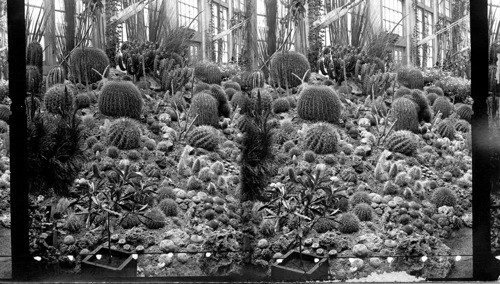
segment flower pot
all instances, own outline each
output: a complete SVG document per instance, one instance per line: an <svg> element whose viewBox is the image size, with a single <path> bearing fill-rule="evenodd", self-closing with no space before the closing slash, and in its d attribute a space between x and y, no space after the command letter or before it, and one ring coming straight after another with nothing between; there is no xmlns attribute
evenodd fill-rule
<svg viewBox="0 0 500 284"><path fill-rule="evenodd" d="M301 253L295 250L291 250L285 255L281 263L272 264L271 269L271 278L274 280L284 280L289 281L310 279L308 280L313 280L327 279L328 277L329 266L327 257L320 256L308 253ZM314 259L318 259L317 263ZM302 254L302 260L300 259Z"/></svg>
<svg viewBox="0 0 500 284"><path fill-rule="evenodd" d="M81 263L81 271L84 276L97 278L106 277L136 277L137 269L137 260L132 257L132 253L116 249L111 249L111 262L109 262L109 255L107 247L100 246L94 250L91 255L86 256ZM102 256L100 260L96 258L98 254Z"/></svg>

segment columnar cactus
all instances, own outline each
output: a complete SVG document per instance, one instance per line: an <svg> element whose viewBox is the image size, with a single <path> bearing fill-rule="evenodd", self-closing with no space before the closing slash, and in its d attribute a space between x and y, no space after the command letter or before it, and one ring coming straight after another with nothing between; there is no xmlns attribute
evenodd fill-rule
<svg viewBox="0 0 500 284"><path fill-rule="evenodd" d="M386 144L387 149L393 152L396 152L411 156L416 152L418 145L416 141L416 136L412 132L404 130L400 130L392 133L388 138Z"/></svg>
<svg viewBox="0 0 500 284"><path fill-rule="evenodd" d="M443 119L437 126L437 131L442 137L446 137L450 139L450 140L454 140L455 138L455 126L452 120L448 119Z"/></svg>
<svg viewBox="0 0 500 284"><path fill-rule="evenodd" d="M135 118L139 118L142 112L143 101L139 89L132 83L128 81L109 81L104 86L98 99L98 104L99 110L102 114L114 117L122 117L120 116Z"/></svg>
<svg viewBox="0 0 500 284"><path fill-rule="evenodd" d="M54 66L48 73L46 79L46 88L50 88L52 86L56 84L63 84L66 78L66 73L63 67L61 66Z"/></svg>
<svg viewBox="0 0 500 284"><path fill-rule="evenodd" d="M407 98L403 97L397 99L392 103L392 107L394 118L397 119L394 126L394 130L407 130L411 131L415 133L418 131L418 124L419 126L417 107L415 103L411 100Z"/></svg>
<svg viewBox="0 0 500 284"><path fill-rule="evenodd" d="M447 97L441 96L443 97L438 97L434 102L432 106L434 113L437 114L439 110L439 112L443 115L442 116L443 119L448 117L453 111L453 105L452 105Z"/></svg>
<svg viewBox="0 0 500 284"><path fill-rule="evenodd" d="M193 97L191 104L191 116L197 116L193 124L197 126L204 125L210 125L217 128L219 127L218 102L210 93L204 92L200 92Z"/></svg>
<svg viewBox="0 0 500 284"><path fill-rule="evenodd" d="M109 60L105 52L98 48L92 47L88 47L80 48L81 47L74 49L71 53L69 62L71 75L70 77L73 82L77 82L85 85L95 83L101 80L103 78L96 72L103 74L106 69L109 64ZM93 70L94 68L97 72Z"/></svg>
<svg viewBox="0 0 500 284"><path fill-rule="evenodd" d="M41 74L43 74L43 49L40 43L36 41L35 41L28 43L27 51L26 64L36 66Z"/></svg>
<svg viewBox="0 0 500 284"><path fill-rule="evenodd" d="M121 118L112 122L109 127L108 136L108 143L122 150L134 149L140 147L140 138L141 132L138 124L135 120L128 118Z"/></svg>
<svg viewBox="0 0 500 284"><path fill-rule="evenodd" d="M211 126L207 125L203 125L195 128L191 131L187 137L187 143L193 147L202 148L211 151L215 150L220 141L219 136L216 129Z"/></svg>
<svg viewBox="0 0 500 284"><path fill-rule="evenodd" d="M76 95L76 90L64 84L57 84L48 89L44 97L44 101L45 107L49 113L59 114L70 111L72 107L75 95Z"/></svg>
<svg viewBox="0 0 500 284"><path fill-rule="evenodd" d="M42 76L37 66L32 65L28 65L27 67L26 65L26 91L32 94L36 95L40 93L40 88L42 80Z"/></svg>
<svg viewBox="0 0 500 284"><path fill-rule="evenodd" d="M471 106L466 104L461 104L463 105L458 106L456 110L456 112L460 118L461 119L465 120L470 123L472 117L473 111Z"/></svg>
<svg viewBox="0 0 500 284"><path fill-rule="evenodd" d="M306 120L315 121L324 121L334 123L339 123L339 121L341 114L342 105L338 95L334 90L329 87L320 85L315 86L311 85L304 88L301 93L298 102L297 109L299 117Z"/></svg>
<svg viewBox="0 0 500 284"><path fill-rule="evenodd" d="M189 81L193 72L193 68L184 67L182 68L178 68L171 70L164 69L161 75L161 89L165 91L169 90L174 93L180 90L182 86L186 85Z"/></svg>
<svg viewBox="0 0 500 284"><path fill-rule="evenodd" d="M337 146L338 138L338 134L335 128L330 124L322 122L313 124L306 132L304 140L304 144L306 148L313 151L318 154L329 154L335 152Z"/></svg>
<svg viewBox="0 0 500 284"><path fill-rule="evenodd" d="M271 79L274 85L285 88L292 88L297 86L301 84L301 80L293 75L294 74L301 78L303 77L306 71L310 69L310 65L307 58L303 54L296 52L291 51L289 52L277 52L272 58L270 64L270 73ZM306 78L307 82L309 74Z"/></svg>
<svg viewBox="0 0 500 284"><path fill-rule="evenodd" d="M194 68L194 76L200 80L201 81L210 84L220 84L222 79L222 75L218 65L212 62L203 61L197 63Z"/></svg>

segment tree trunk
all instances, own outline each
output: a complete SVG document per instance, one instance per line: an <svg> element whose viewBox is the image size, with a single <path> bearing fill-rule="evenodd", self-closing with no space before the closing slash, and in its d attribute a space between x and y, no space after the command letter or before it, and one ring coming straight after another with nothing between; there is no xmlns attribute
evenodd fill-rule
<svg viewBox="0 0 500 284"><path fill-rule="evenodd" d="M277 13L277 0L267 0L266 2L267 24L268 28L267 39L267 56L266 60L273 55L276 50L276 35ZM264 66L263 71L266 79L269 77L269 71L268 66Z"/></svg>
<svg viewBox="0 0 500 284"><path fill-rule="evenodd" d="M246 65L249 72L258 68L258 61L257 54L258 56L257 48L258 50L257 41L258 40L257 33L257 21L256 4L256 0L247 0L246 3L246 18L250 19L246 24L246 45L245 56L248 61Z"/></svg>

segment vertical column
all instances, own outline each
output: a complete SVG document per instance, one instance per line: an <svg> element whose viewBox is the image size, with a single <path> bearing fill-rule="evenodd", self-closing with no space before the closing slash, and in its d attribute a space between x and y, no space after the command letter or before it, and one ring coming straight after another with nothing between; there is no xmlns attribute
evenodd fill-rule
<svg viewBox="0 0 500 284"><path fill-rule="evenodd" d="M382 15L382 0L373 0L365 2L367 6L368 12L368 19L367 24L370 25L375 35L382 31L382 24L383 20Z"/></svg>
<svg viewBox="0 0 500 284"><path fill-rule="evenodd" d="M171 27L177 27L179 24L178 17L178 13L177 2L179 1L164 0L162 1L166 1L165 10L165 14L168 15L167 19L166 19L169 23Z"/></svg>
<svg viewBox="0 0 500 284"><path fill-rule="evenodd" d="M432 25L434 30L433 31L434 35L437 32L436 27L437 24L439 19L439 8L438 10L439 1L437 0L433 0L433 23ZM439 52L437 52L441 49L439 49L437 35L433 40L433 50L432 55L433 53L433 66L438 60Z"/></svg>
<svg viewBox="0 0 500 284"><path fill-rule="evenodd" d="M228 60L230 61L233 55L233 33L231 32L228 36L228 42L227 46L228 50ZM229 2L228 10L227 27L229 30L230 26L230 20L231 20L233 16L234 6L234 0L228 0Z"/></svg>
<svg viewBox="0 0 500 284"><path fill-rule="evenodd" d="M207 29L209 25L209 16L211 16L211 11L205 11L208 7L206 0L199 0L199 5L200 11L203 11L201 15L200 16L201 18L199 27L199 31L201 34L201 42L202 60L205 60L207 57L206 52L207 52L206 48L207 42L206 33L205 29Z"/></svg>
<svg viewBox="0 0 500 284"><path fill-rule="evenodd" d="M413 29L413 23L415 23L415 16L412 9L411 0L404 0L403 6L404 10L404 16L406 16L405 20L404 21L406 36L406 54L404 62L407 65L411 64L411 51L412 47L411 40Z"/></svg>
<svg viewBox="0 0 500 284"><path fill-rule="evenodd" d="M45 65L51 66L56 64L56 48L55 50L56 43L56 38L55 15L55 0L44 0L43 5L44 9L49 13L49 17L47 21L47 27L45 30L45 44L47 47L45 51Z"/></svg>

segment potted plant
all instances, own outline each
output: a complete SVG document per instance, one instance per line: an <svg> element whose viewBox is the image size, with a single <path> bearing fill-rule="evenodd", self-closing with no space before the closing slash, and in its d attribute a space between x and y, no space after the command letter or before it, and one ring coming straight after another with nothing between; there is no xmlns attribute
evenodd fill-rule
<svg viewBox="0 0 500 284"><path fill-rule="evenodd" d="M295 232L295 241L290 244L288 252L284 255L283 259L279 260L271 266L271 277L275 280L284 280L327 279L329 270L328 257L304 252L302 245L302 240L306 237L308 232L320 218L327 218L332 219L339 211L338 209L330 210L327 205L332 203L336 199L346 196L345 192L337 189L332 185L330 179L323 174L325 169L325 165L318 165L314 175L306 173L304 178L299 178L295 176L295 172L290 168L288 180L300 186L296 187L290 186L286 187L278 185L276 197L269 205L262 207L279 219L292 215L298 217L299 223L298 228ZM275 213L270 207L278 211ZM326 185L330 182L330 186ZM294 247L298 246L298 250Z"/></svg>

